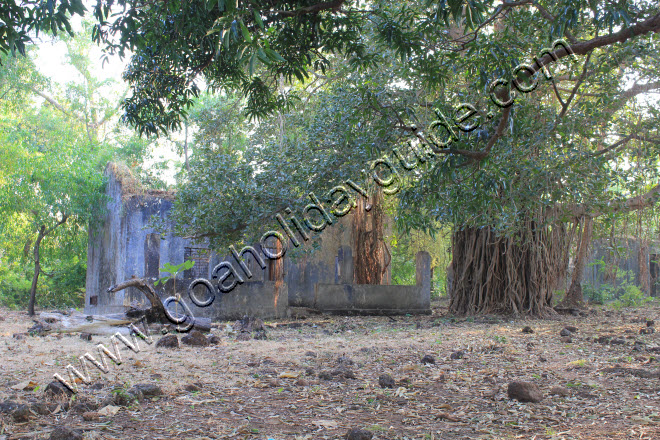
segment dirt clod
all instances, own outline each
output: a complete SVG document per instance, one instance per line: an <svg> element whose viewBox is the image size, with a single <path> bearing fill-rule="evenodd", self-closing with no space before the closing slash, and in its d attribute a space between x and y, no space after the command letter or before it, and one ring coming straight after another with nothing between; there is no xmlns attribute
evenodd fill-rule
<svg viewBox="0 0 660 440"><path fill-rule="evenodd" d="M346 440L371 440L373 437L373 433L367 430L356 428L354 428L349 430L345 437Z"/></svg>
<svg viewBox="0 0 660 440"><path fill-rule="evenodd" d="M392 376L388 374L383 374L378 377L378 382L381 388L394 388L395 386L395 382Z"/></svg>
<svg viewBox="0 0 660 440"><path fill-rule="evenodd" d="M517 381L509 383L507 390L508 397L522 402L530 402L535 403L539 402L543 399L543 395L537 385L531 382Z"/></svg>
<svg viewBox="0 0 660 440"><path fill-rule="evenodd" d="M428 364L435 364L435 358L431 355L427 355L424 355L421 360L421 363L425 365Z"/></svg>
<svg viewBox="0 0 660 440"><path fill-rule="evenodd" d="M177 336L172 334L173 335L166 335L161 338L156 344L156 347L171 348L179 348L179 340Z"/></svg>

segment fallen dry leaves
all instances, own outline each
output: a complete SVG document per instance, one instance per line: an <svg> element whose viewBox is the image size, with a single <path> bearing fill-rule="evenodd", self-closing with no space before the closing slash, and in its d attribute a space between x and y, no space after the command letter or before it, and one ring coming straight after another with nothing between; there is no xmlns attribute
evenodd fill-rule
<svg viewBox="0 0 660 440"><path fill-rule="evenodd" d="M124 407L106 403L94 410L96 415L63 407L44 414L31 414L27 422L19 422L3 413L0 438L47 438L56 425L83 430L87 439L286 439L309 440L342 438L351 427L373 431L375 439L600 439L627 439L648 440L660 437L660 387L657 376L659 353L650 350L660 345L659 333L639 335L644 319L660 318L660 307L618 311L597 310L597 314L584 317L563 316L544 321L489 317L459 320L444 316L444 309L436 308L432 317L319 317L306 320L267 323L269 340L237 341L220 326L213 331L221 338L221 344L203 348L185 346L174 350L141 343L141 352L122 351L122 365L109 364L110 372L104 375L90 366L90 372L100 387L81 384L77 400L102 403L115 385L127 389L138 382L158 384L166 394ZM76 335L32 337L16 341L11 334L24 332L31 323L25 314L5 310L4 332L0 345L5 367L0 372L0 401L46 401L43 391L56 371L63 375L65 366L86 352L97 355L96 344L110 339L96 335L92 342L81 341ZM546 397L538 404L514 402L506 396L507 383L516 379L538 384ZM571 344L560 342L559 331L569 324L578 328ZM394 388L379 388L378 376L389 373L395 381ZM593 340L607 334L624 339L624 344L597 343ZM556 385L570 390L567 396L549 395L549 390ZM421 364L423 355L433 355L435 363ZM462 359L450 359L452 352L464 351ZM521 328L531 326L535 333L522 333ZM634 341L646 343L644 348L635 349Z"/></svg>

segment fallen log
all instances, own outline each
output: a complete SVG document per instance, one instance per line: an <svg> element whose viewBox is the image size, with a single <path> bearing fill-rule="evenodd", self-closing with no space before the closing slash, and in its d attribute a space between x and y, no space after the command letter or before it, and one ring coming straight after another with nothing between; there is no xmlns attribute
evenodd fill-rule
<svg viewBox="0 0 660 440"><path fill-rule="evenodd" d="M152 307L148 309L139 309L131 308L126 312L126 316L130 318L141 318L143 315L149 323L173 324L168 316L164 305L155 290L147 279L141 278L132 278L109 288L108 292L114 293L130 287L134 287L144 293ZM203 332L209 332L211 328L211 320L208 318L194 317L193 325L190 329L196 329ZM183 329L188 327L192 317L188 317L185 321L177 326ZM177 320L183 316L178 316Z"/></svg>
<svg viewBox="0 0 660 440"><path fill-rule="evenodd" d="M145 294L150 304L151 308L141 309L133 307L129 308L123 313L117 313L106 315L87 315L73 309L68 311L43 312L33 321L37 324L27 331L39 334L46 334L51 332L66 333L83 332L98 335L114 334L118 331L122 334L130 334L129 325L144 320L148 323L157 323L162 324L171 330L181 329L190 330L194 329L204 332L209 332L211 328L211 319L187 316L185 321L177 325L170 318L163 303L153 287L147 279L139 278L134 278L108 288L108 292L114 293L130 287L136 288ZM174 318L180 319L184 316L180 314ZM191 318L193 321L190 327Z"/></svg>

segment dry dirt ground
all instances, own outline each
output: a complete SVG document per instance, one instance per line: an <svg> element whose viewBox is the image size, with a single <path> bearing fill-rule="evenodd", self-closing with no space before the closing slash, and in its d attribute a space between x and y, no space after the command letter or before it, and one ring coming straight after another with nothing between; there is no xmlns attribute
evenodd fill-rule
<svg viewBox="0 0 660 440"><path fill-rule="evenodd" d="M2 311L0 398L2 405L0 439L45 439L59 426L76 429L87 439L343 439L350 428L369 429L375 439L660 439L659 333L640 335L648 320L660 318L660 306L616 311L598 307L585 316L560 316L552 320L514 320L498 317L452 320L443 307L435 307L433 316L377 317L337 317L319 316L297 321L267 322L268 340L240 341L221 323L211 332L219 336L219 343L206 347L161 348L141 342L138 354L121 345L122 365L109 364L107 375L90 365L91 385L79 384L79 392L70 400L51 398L44 390L56 372L66 377L65 367L87 352L98 359L97 343L112 347L108 336L95 336L90 343L75 335L17 336L33 324L24 312ZM507 384L515 379L537 383L545 397L538 403L523 403L507 398ZM119 405L116 399L130 387L139 383L157 384L165 394ZM570 343L561 341L559 333L566 325L578 328ZM387 373L395 380L394 388L381 388L378 378ZM11 403L26 404L30 411L16 414ZM423 355L433 355L436 364L421 364ZM552 387L563 386L564 396L551 394ZM595 338L614 335L614 344ZM459 349L465 353L461 359L450 359ZM521 332L528 325L535 333Z"/></svg>

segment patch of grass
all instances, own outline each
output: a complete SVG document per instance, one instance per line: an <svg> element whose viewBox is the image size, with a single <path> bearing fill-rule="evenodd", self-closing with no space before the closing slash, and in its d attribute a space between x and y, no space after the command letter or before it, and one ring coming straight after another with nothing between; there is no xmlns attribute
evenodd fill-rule
<svg viewBox="0 0 660 440"><path fill-rule="evenodd" d="M568 363L568 366L572 366L583 367L585 366L590 362L586 359L580 359L578 360L572 361Z"/></svg>

